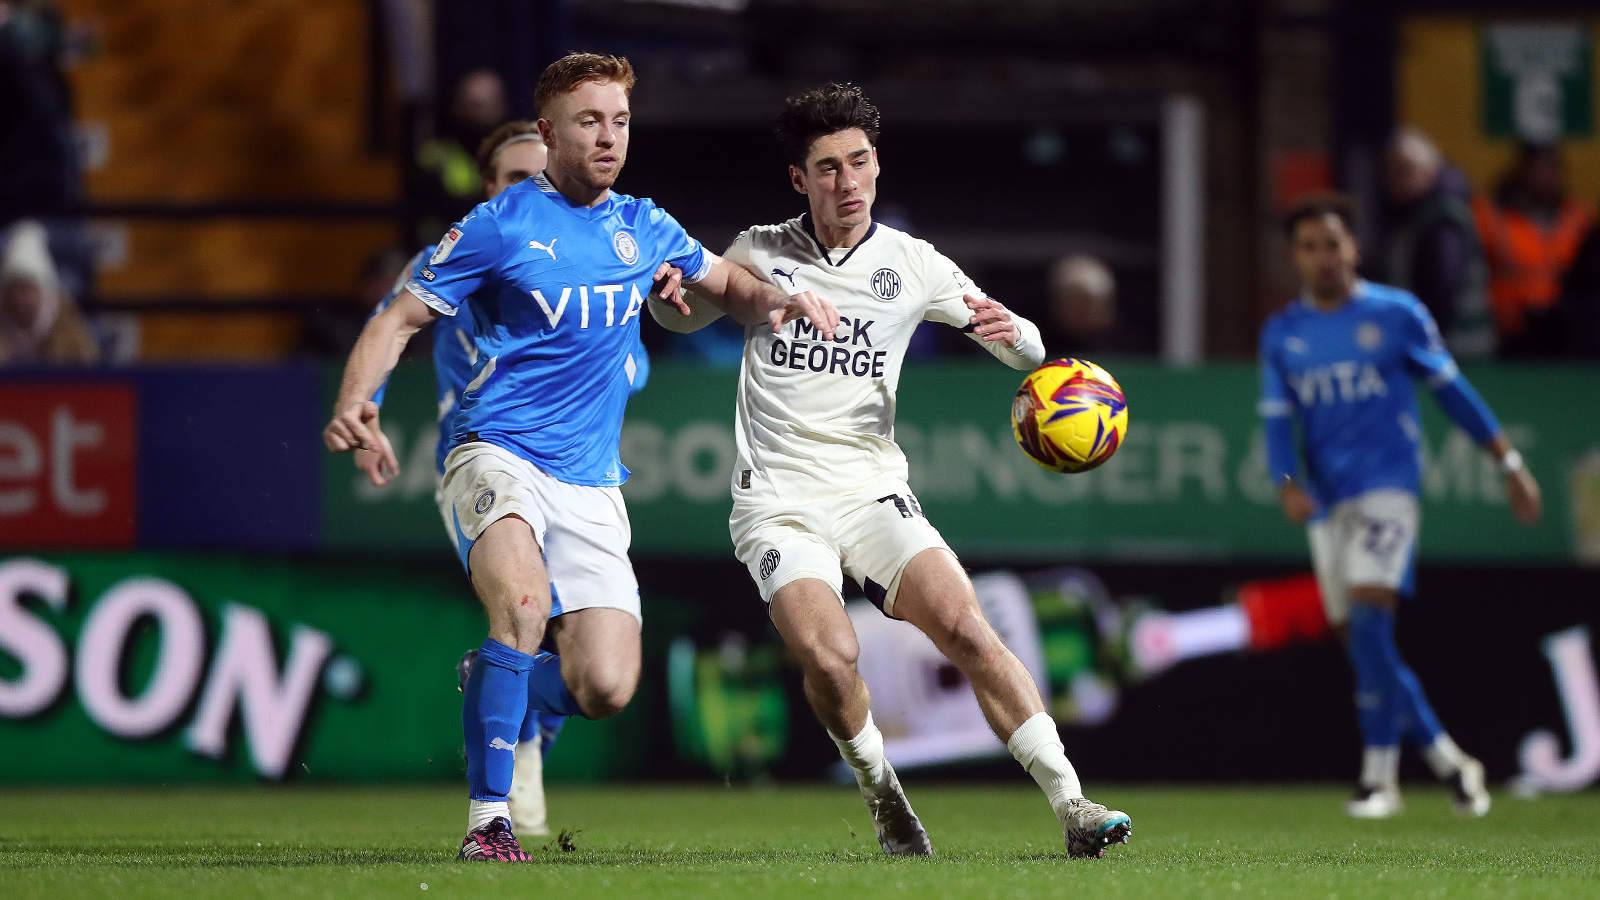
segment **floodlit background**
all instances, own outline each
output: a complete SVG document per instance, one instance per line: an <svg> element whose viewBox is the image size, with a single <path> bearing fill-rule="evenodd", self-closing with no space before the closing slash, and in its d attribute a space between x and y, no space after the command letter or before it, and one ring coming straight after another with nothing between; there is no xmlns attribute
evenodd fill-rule
<svg viewBox="0 0 1600 900"><path fill-rule="evenodd" d="M408 257L481 199L470 153L500 121L532 115L532 86L544 64L573 48L628 55L638 70L632 150L618 189L654 199L715 251L742 229L802 213L769 130L785 93L834 79L859 83L883 111L878 219L933 242L992 294L1041 325L1051 355L1092 357L1119 377L1132 409L1127 442L1106 467L1078 477L1044 473L1012 446L1006 414L1019 377L936 324L920 331L902 380L898 432L921 504L978 578L986 608L1046 690L1074 761L1091 780L1352 780L1359 748L1347 662L1318 625L1260 607L1261 582L1308 572L1303 535L1283 522L1264 472L1253 360L1260 323L1295 293L1277 216L1303 195L1338 188L1357 199L1369 278L1413 286L1445 326L1469 376L1499 413L1546 491L1546 519L1534 530L1513 524L1496 470L1427 401L1420 601L1401 613L1401 643L1454 736L1501 781L1549 791L1583 790L1600 775L1600 713L1590 632L1600 612L1600 239L1593 229L1600 188L1600 17L1579 3L1317 0L0 0L0 240L5 243L0 372L0 782L463 781L455 660L483 638L482 618L442 532L433 500L434 393L425 335L392 379L383 417L407 474L378 491L319 442L346 352ZM615 720L571 724L549 760L550 781L830 778L836 757L726 536L738 331L675 337L645 322L653 375L629 408L622 444L645 613L646 672L637 699ZM1013 776L1014 762L986 731L966 683L926 642L859 608L866 674L897 766L957 779ZM1531 259L1551 259L1546 285L1515 302L1495 287ZM1446 220L1477 249L1443 260L1429 249Z"/></svg>

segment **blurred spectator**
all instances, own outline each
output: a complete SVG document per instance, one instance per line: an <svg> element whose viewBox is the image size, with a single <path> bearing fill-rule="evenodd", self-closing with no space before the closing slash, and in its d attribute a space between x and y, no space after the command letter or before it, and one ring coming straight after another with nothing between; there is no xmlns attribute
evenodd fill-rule
<svg viewBox="0 0 1600 900"><path fill-rule="evenodd" d="M1475 198L1474 212L1489 264L1491 297L1502 356L1516 358L1550 357L1559 353L1564 342L1556 306L1562 282L1595 218L1589 209L1567 196L1563 167L1557 146L1525 144L1519 150L1517 160L1492 199Z"/></svg>
<svg viewBox="0 0 1600 900"><path fill-rule="evenodd" d="M475 153L483 140L510 117L504 82L499 75L487 68L468 72L457 83L450 102L443 134L422 144L417 151L416 161L422 177L416 194L428 213L422 227L426 234L420 239L432 241L448 222L458 220L485 198Z"/></svg>
<svg viewBox="0 0 1600 900"><path fill-rule="evenodd" d="M342 359L348 355L371 313L405 273L408 257L400 247L390 246L375 252L362 267L351 302L337 305L316 306L308 317L301 350L311 355Z"/></svg>
<svg viewBox="0 0 1600 900"><path fill-rule="evenodd" d="M71 98L63 68L64 35L59 14L47 0L0 0L0 120L6 124L0 131L0 226L24 215L38 215L81 201L81 169L74 138Z"/></svg>
<svg viewBox="0 0 1600 900"><path fill-rule="evenodd" d="M1600 224L1596 224L1589 231L1578 251L1563 283L1563 293L1560 310L1565 338L1565 349L1572 355L1588 359L1600 359Z"/></svg>
<svg viewBox="0 0 1600 900"><path fill-rule="evenodd" d="M1488 271L1470 204L1470 188L1463 173L1445 163L1435 144L1420 131L1405 127L1396 134L1386 151L1386 180L1391 226L1384 240L1378 280L1413 292L1428 308L1457 358L1483 358L1494 354L1495 334L1488 298Z"/></svg>
<svg viewBox="0 0 1600 900"><path fill-rule="evenodd" d="M13 366L64 364L89 365L98 361L98 349L73 298L63 289L50 254L47 230L36 220L21 220L0 235L4 247L0 251L0 365Z"/></svg>
<svg viewBox="0 0 1600 900"><path fill-rule="evenodd" d="M1056 260L1049 273L1049 326L1052 332L1046 336L1047 355L1085 355L1115 349L1111 335L1117 320L1115 279L1110 269L1097 258L1084 254L1074 254Z"/></svg>

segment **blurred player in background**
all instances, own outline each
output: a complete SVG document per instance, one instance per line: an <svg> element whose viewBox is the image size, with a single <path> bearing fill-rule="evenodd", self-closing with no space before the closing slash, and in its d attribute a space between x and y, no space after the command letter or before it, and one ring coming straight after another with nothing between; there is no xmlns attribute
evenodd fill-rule
<svg viewBox="0 0 1600 900"><path fill-rule="evenodd" d="M1421 422L1412 380L1425 381L1446 413L1499 463L1513 514L1525 524L1536 523L1540 510L1539 488L1486 405L1460 373L1426 308L1411 293L1358 279L1352 208L1343 196L1308 198L1285 219L1294 265L1302 280L1304 295L1268 320L1260 341L1261 395L1270 472L1288 520L1307 524L1313 563L1330 624L1345 634L1357 681L1356 701L1365 747L1358 791L1345 808L1350 816L1379 819L1399 813L1398 764L1402 736L1418 747L1437 776L1452 785L1458 810L1482 817L1491 806L1482 765L1451 741L1427 701L1418 680L1400 657L1393 630L1398 595L1411 592L1419 516ZM1305 487L1296 460L1293 421L1300 420L1305 453Z"/></svg>
<svg viewBox="0 0 1600 900"><path fill-rule="evenodd" d="M526 861L507 816L515 750L529 710L604 719L620 711L636 690L641 661L639 589L626 553L632 537L619 487L628 476L618 456L622 412L640 363L633 356L645 297L662 288L654 276L667 261L743 320L780 323L807 315L831 338L838 313L809 292L790 296L708 252L653 202L610 192L626 158L633 70L624 58L574 53L551 64L542 75L535 95L548 162L543 172L485 202L450 230L392 303L368 323L350 356L325 442L332 451L378 450L390 472L399 470L392 450L373 427L379 409L372 399L412 334L438 317L468 311L477 358L454 420L442 489L448 500L457 549L489 618L489 632L466 685L463 715L470 799L463 860ZM540 651L551 613L558 655Z"/></svg>
<svg viewBox="0 0 1600 900"><path fill-rule="evenodd" d="M780 632L802 666L806 696L856 777L884 851L896 855L928 855L932 847L883 752L883 736L871 718L869 693L858 671L859 642L841 598L843 573L849 573L884 614L915 624L970 679L990 727L1046 792L1073 856L1101 857L1107 844L1128 840L1130 817L1086 800L1032 676L985 619L966 573L907 487L907 461L893 439L895 389L913 330L925 319L957 327L1013 369L1031 370L1045 358L1038 328L984 293L932 245L873 221L880 114L856 87L834 84L791 96L775 127L795 190L808 197L810 212L780 225L749 228L735 240L726 257L785 290L816 290L840 301L836 336L802 321L780 333L748 327L738 397L731 535ZM726 303L695 299L689 319L652 300L652 314L674 331L702 327L722 315Z"/></svg>

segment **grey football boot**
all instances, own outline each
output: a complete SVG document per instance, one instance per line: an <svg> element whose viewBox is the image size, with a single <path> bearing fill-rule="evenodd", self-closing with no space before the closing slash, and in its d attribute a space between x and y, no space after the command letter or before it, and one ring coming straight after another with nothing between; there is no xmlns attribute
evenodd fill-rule
<svg viewBox="0 0 1600 900"><path fill-rule="evenodd" d="M1063 821L1066 845L1069 855L1074 858L1102 858L1108 844L1127 844L1131 835L1131 819L1126 813L1108 808L1082 797L1068 802Z"/></svg>
<svg viewBox="0 0 1600 900"><path fill-rule="evenodd" d="M886 777L884 785L877 788L860 785L862 795L872 819L878 840L885 853L892 856L928 856L932 854L931 843L926 831L915 814L892 767L885 761Z"/></svg>

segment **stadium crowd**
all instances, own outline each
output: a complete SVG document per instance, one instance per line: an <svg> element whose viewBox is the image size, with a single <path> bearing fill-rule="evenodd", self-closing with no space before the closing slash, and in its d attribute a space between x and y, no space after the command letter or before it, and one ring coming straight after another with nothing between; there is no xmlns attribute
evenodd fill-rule
<svg viewBox="0 0 1600 900"><path fill-rule="evenodd" d="M1413 291L1429 308L1456 355L1463 359L1600 359L1600 222L1594 198L1574 196L1568 187L1560 145L1524 143L1492 191L1475 193L1464 172L1445 157L1427 134L1402 126L1388 145L1379 245L1365 249L1364 276ZM76 132L67 66L76 40L52 0L0 0L0 109L12 126L0 141L0 251L6 260L0 365L89 364L108 361L108 337L95 303L93 254L84 220L60 214L81 206L85 199L82 151ZM404 206L416 212L407 240L425 244L484 198L473 157L482 138L513 117L506 81L490 67L461 74L442 98L434 132L417 140L405 160ZM1012 298L1040 322L1053 353L1113 356L1149 353L1157 343L1154 321L1137 322L1119 313L1118 276L1106 260L1072 253L1046 266L1027 283L1042 288L1039 298ZM314 358L341 357L412 249L398 243L369 254L344 304L323 304L305 309L298 354ZM737 365L742 336L724 325L690 336L650 336L652 353L716 365ZM925 359L972 353L966 342L942 340L930 330L913 341L910 357ZM66 341L38 337L57 324L62 326L87 337ZM47 259L39 258L37 243L42 232Z"/></svg>

